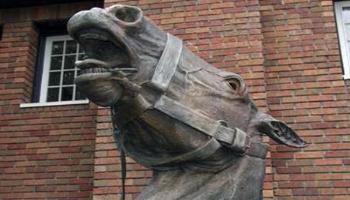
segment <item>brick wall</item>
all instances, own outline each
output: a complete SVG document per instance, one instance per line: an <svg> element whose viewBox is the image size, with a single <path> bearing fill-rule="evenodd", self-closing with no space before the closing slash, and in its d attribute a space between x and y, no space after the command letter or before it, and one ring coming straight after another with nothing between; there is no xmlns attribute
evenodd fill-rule
<svg viewBox="0 0 350 200"><path fill-rule="evenodd" d="M3 32L0 44L0 199L88 199L92 197L93 160L95 147L96 113L95 105L64 106L31 108L19 108L19 103L29 103L31 98L38 42L38 31L33 24L35 22L67 18L79 10L91 7L89 3L73 4L42 6L13 9L0 10L0 24L3 24Z"/></svg>
<svg viewBox="0 0 350 200"><path fill-rule="evenodd" d="M349 83L342 80L340 56L333 9L333 1L317 0L199 0L144 0L136 1L114 0L105 0L105 6L120 3L140 6L148 17L165 30L183 39L186 45L198 55L216 67L241 74L245 78L253 98L261 110L270 112L274 116L285 121L311 144L305 149L297 150L278 145L266 139L271 145L271 151L268 156L264 189L264 199L298 199L302 200L325 199L349 199L350 195L350 158L350 106ZM0 24L4 24L3 38L0 45L0 199L28 198L39 199L51 198L90 199L119 199L121 190L119 155L111 131L109 110L92 105L69 106L19 109L18 103L30 102L37 43L37 33L32 21L62 18L91 5L85 4L69 4L0 11ZM126 189L128 199L134 199L153 174L149 171L128 158Z"/></svg>
<svg viewBox="0 0 350 200"><path fill-rule="evenodd" d="M264 50L267 91L267 100L271 113L289 124L310 143L309 147L299 151L281 146L273 146L271 155L273 167L274 197L280 199L349 199L350 173L349 157L350 151L350 100L349 89L342 78L342 73L333 7L333 2L321 0L278 1L264 0L261 4L261 10L264 40Z"/></svg>

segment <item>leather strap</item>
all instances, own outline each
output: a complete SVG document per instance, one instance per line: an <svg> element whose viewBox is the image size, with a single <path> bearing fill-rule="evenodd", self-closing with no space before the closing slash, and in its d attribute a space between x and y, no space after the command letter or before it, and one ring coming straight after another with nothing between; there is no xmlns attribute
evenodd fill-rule
<svg viewBox="0 0 350 200"><path fill-rule="evenodd" d="M182 51L183 43L182 45L182 40L181 40L174 36L168 33L167 34L167 40L166 45L164 49L157 65L153 76L150 82L154 87L164 92L168 87L172 78L174 75L177 69L178 64Z"/></svg>
<svg viewBox="0 0 350 200"><path fill-rule="evenodd" d="M226 123L220 120L216 121L200 113L194 111L176 101L173 100L164 95L163 94L155 104L154 108L162 112L175 119L180 121L197 130L203 133L212 137L221 142L240 153L244 153L247 149L249 147L250 139L248 135L240 129L227 127Z"/></svg>
<svg viewBox="0 0 350 200"><path fill-rule="evenodd" d="M187 153L165 159L163 159L157 162L154 162L150 165L153 167L159 166L164 164L168 164L179 163L184 161L193 160L201 160L206 158L215 153L217 149L221 148L221 144L214 138L212 138L204 145L194 150ZM250 148L243 154L253 157L262 158L260 159L265 159L267 151L268 146L266 144L258 143L254 143L256 142L252 143L251 142Z"/></svg>
<svg viewBox="0 0 350 200"><path fill-rule="evenodd" d="M163 159L157 162L152 163L153 168L154 167L165 164L179 163L184 161L193 160L201 160L206 158L217 152L215 151L221 147L221 145L218 141L213 138L212 138L204 145L194 150L187 153L182 154L174 157L170 157L166 159Z"/></svg>

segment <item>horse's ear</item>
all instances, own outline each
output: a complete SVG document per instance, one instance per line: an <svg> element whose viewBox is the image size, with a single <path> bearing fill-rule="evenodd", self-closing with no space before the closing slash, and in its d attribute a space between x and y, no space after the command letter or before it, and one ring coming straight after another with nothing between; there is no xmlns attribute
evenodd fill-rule
<svg viewBox="0 0 350 200"><path fill-rule="evenodd" d="M275 141L281 144L283 144L292 147L301 148L306 146L306 142L297 135L294 130L289 127L283 122L275 119L269 115L268 115L264 113L259 113L260 115L256 121L255 120L255 125L258 131L267 135Z"/></svg>

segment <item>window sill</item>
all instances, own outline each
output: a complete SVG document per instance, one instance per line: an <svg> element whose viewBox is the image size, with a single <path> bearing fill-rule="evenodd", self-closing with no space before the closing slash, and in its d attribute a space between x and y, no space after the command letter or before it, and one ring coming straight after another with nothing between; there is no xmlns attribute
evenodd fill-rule
<svg viewBox="0 0 350 200"><path fill-rule="evenodd" d="M39 103L41 102L35 103L24 103L20 104L20 108L24 108L39 107L57 106L71 105L82 104L88 104L89 102L89 100L79 100L75 101L70 101L54 102L45 102Z"/></svg>
<svg viewBox="0 0 350 200"><path fill-rule="evenodd" d="M343 79L348 80L350 79L350 74L346 75L343 75Z"/></svg>

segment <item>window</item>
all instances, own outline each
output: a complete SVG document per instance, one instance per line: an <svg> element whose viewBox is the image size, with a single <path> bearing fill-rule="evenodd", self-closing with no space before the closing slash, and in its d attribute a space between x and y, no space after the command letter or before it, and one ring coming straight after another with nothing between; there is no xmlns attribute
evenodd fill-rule
<svg viewBox="0 0 350 200"><path fill-rule="evenodd" d="M36 79L34 84L33 103L29 103L21 104L20 107L26 107L49 106L60 105L75 104L88 103L87 98L77 90L74 80L79 71L75 66L75 62L83 58L84 57L84 53L80 45L67 35L46 36L41 38L41 50L39 50L38 61L38 65L36 71Z"/></svg>
<svg viewBox="0 0 350 200"><path fill-rule="evenodd" d="M350 1L340 1L335 3L336 20L337 22L338 31L340 46L343 65L344 77L346 79L350 79Z"/></svg>
<svg viewBox="0 0 350 200"><path fill-rule="evenodd" d="M40 102L56 102L67 101L82 100L86 98L77 90L74 83L74 79L77 75L78 71L75 65L75 61L82 58L84 55L83 51L78 44L72 39L68 36L50 36L46 38L44 55L43 64L43 68L41 85L40 92Z"/></svg>
<svg viewBox="0 0 350 200"><path fill-rule="evenodd" d="M62 20L34 22L39 35L38 53L37 53L35 73L33 85L32 103L26 103L20 104L20 107L31 107L50 106L87 103L90 102L75 88L74 79L77 76L78 70L75 66L75 61L82 58L84 54L78 43L75 42L71 37L67 35L66 27L67 23L67 19Z"/></svg>

